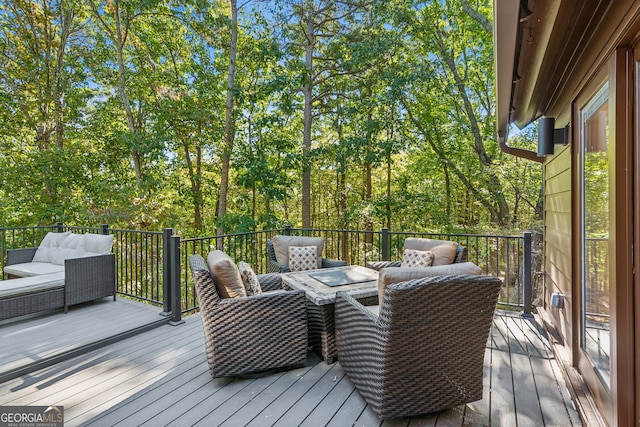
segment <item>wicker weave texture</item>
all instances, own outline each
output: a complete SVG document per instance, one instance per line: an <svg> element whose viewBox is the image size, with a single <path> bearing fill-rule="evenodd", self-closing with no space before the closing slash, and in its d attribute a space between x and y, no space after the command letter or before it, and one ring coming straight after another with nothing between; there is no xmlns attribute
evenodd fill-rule
<svg viewBox="0 0 640 427"><path fill-rule="evenodd" d="M0 299L0 320L2 320L42 311L51 309L62 308L64 305L64 290L62 286L58 288L26 294L11 296Z"/></svg>
<svg viewBox="0 0 640 427"><path fill-rule="evenodd" d="M309 335L309 345L319 352L325 362L329 364L335 362L338 357L335 330L335 304L316 305L312 302L307 300L307 308ZM378 299L376 295L375 297L362 298L357 301L364 306L377 304Z"/></svg>
<svg viewBox="0 0 640 427"><path fill-rule="evenodd" d="M31 262L33 259L38 248L21 248L19 249L13 249L7 250L7 265L12 265Z"/></svg>
<svg viewBox="0 0 640 427"><path fill-rule="evenodd" d="M72 305L90 301L108 296L113 296L114 301L116 296L115 261L115 254L106 254L97 256L74 259L66 259L65 264L65 310Z"/></svg>
<svg viewBox="0 0 640 427"><path fill-rule="evenodd" d="M481 399L484 352L501 284L501 279L487 276L455 276L425 278L391 285L386 290L379 316L375 316L354 299L340 292L336 301L336 336L338 355L341 365L360 393L381 418L403 417L435 412Z"/></svg>
<svg viewBox="0 0 640 427"><path fill-rule="evenodd" d="M201 256L195 254L189 258L194 277L196 291L199 300L205 339L205 347L211 375L215 378L263 371L271 369L300 365L307 359L307 330L306 299L303 291L281 292L229 299L222 299L218 296L213 279L208 269L202 269L206 264ZM281 288L281 282L275 274L258 275L263 290L271 290Z"/></svg>

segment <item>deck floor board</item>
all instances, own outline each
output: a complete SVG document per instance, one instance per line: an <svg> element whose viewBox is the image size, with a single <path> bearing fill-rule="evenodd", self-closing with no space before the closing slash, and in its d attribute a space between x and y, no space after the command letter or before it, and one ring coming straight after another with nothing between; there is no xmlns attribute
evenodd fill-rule
<svg viewBox="0 0 640 427"><path fill-rule="evenodd" d="M198 314L186 317L184 324L177 326L165 325L32 373L0 383L0 405L64 405L66 426L189 426L193 425L264 426L410 426L473 426L580 425L544 333L534 319L523 319L516 313L497 311L485 352L484 399L440 413L402 419L380 420L357 392L338 362L327 366L315 353L310 353L305 366L287 371L234 379L211 379L206 361L201 319ZM31 320L45 326L31 329L29 333L45 334L46 316ZM0 339L9 328L0 324Z"/></svg>
<svg viewBox="0 0 640 427"><path fill-rule="evenodd" d="M132 301L124 298L117 298L115 302L109 297L88 303L70 307L68 313L58 310L53 310L38 314L0 321L0 340L11 345L0 345L0 375L32 363L42 362L78 348L151 323L164 320L160 315L161 309L157 307Z"/></svg>

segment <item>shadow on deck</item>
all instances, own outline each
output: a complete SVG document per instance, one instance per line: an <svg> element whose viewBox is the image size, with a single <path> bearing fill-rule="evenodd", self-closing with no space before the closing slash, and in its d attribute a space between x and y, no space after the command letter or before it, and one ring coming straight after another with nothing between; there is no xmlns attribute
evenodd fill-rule
<svg viewBox="0 0 640 427"><path fill-rule="evenodd" d="M198 314L186 317L183 326L164 325L27 373L0 383L0 405L64 405L65 425L126 426L188 425L269 426L381 426L572 426L580 423L544 332L536 320L521 318L518 313L497 311L485 353L484 396L482 400L440 413L405 419L381 420L368 408L338 363L326 364L311 351L303 368L268 375L237 379L212 379L207 368L201 320ZM95 306L78 308L65 316L61 313L29 320L20 324L0 324L0 339L14 348L13 353L22 355L20 359L33 363L68 346L72 343L100 336L98 332L108 324L115 326L122 316L97 313L104 308L113 309L116 303L100 303ZM4 348L0 354L0 366L17 363ZM73 323L66 324L76 312L78 317ZM70 319L58 320L59 314ZM152 317L159 315L156 307Z"/></svg>
<svg viewBox="0 0 640 427"><path fill-rule="evenodd" d="M109 297L91 302L70 307L68 313L64 313L61 309L51 310L21 317L0 321L0 340L3 344L0 348L0 383L29 373L150 330L168 323L168 317L160 316L161 308L123 298L117 298L115 302Z"/></svg>

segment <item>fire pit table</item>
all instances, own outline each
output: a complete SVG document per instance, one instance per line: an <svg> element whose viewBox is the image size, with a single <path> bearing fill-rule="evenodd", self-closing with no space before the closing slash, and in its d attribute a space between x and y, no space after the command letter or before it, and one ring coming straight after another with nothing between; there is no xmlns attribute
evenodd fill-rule
<svg viewBox="0 0 640 427"><path fill-rule="evenodd" d="M282 273L282 280L285 287L292 289L301 289L305 291L307 299L309 337L310 345L319 351L326 363L333 363L337 358L334 317L336 292L340 291L347 292L353 297L362 301L364 305L377 305L378 283L378 272L361 266L347 266L286 273Z"/></svg>

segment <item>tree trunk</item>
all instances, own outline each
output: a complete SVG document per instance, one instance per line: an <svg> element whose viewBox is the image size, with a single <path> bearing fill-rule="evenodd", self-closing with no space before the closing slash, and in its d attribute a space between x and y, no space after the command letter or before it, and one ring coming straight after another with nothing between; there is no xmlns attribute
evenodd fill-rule
<svg viewBox="0 0 640 427"><path fill-rule="evenodd" d="M367 155L365 160L364 169L364 199L367 205L371 203L372 191L372 167ZM373 220L370 213L364 217L365 243L369 244L373 244ZM371 126L367 126L366 139L365 145L367 150L367 154L372 144L372 137ZM371 110L368 110L367 115L367 122L372 123L372 114ZM370 99L372 92L371 86L368 87L367 95Z"/></svg>
<svg viewBox="0 0 640 427"><path fill-rule="evenodd" d="M185 154L185 160L187 164L187 169L191 186L191 196L194 207L194 228L201 232L203 231L202 210L203 202L202 185L202 177L201 168L202 152L201 147L197 146L196 149L196 163L194 168L193 162L190 155L188 138L183 137L183 146Z"/></svg>
<svg viewBox="0 0 640 427"><path fill-rule="evenodd" d="M312 225L311 220L311 156L313 109L313 57L315 42L314 26L312 21L311 12L308 11L305 33L306 37L305 56L305 63L307 75L307 80L303 89L304 101L304 124L302 150L302 175L301 179L302 193L302 228L311 228Z"/></svg>
<svg viewBox="0 0 640 427"><path fill-rule="evenodd" d="M66 45L72 30L72 24L75 14L73 10L69 9L62 9L60 12L60 20L62 24L61 28L59 45L56 57L56 62L54 70L54 101L55 117L56 139L56 144L59 149L63 148L64 140L64 110L62 101L64 93L63 80L62 76L65 65L64 58Z"/></svg>
<svg viewBox="0 0 640 427"><path fill-rule="evenodd" d="M219 200L217 218L219 221L227 212L227 203L229 182L230 162L235 136L235 125L233 116L234 100L234 96L233 91L235 82L236 64L236 54L238 30L237 19L237 4L236 0L230 0L232 17L231 40L229 52L229 60L227 86L227 93L225 111L225 143L223 148L220 186L219 191ZM223 234L223 228L219 225L216 228L216 234L219 235ZM221 249L222 241L218 239L218 249Z"/></svg>
<svg viewBox="0 0 640 427"><path fill-rule="evenodd" d="M120 4L119 0L114 0L116 32L114 40L117 52L118 70L118 91L125 109L128 127L131 134L135 136L138 131L133 113L126 89L126 71L123 51L126 40L123 31L119 8ZM142 189L143 184L142 161L142 157L141 153L132 147L131 152L134 163L134 171L139 189Z"/></svg>
<svg viewBox="0 0 640 427"><path fill-rule="evenodd" d="M385 205L386 211L386 228L391 231L391 215L392 217L391 208L391 191L392 169L392 164L391 149L387 149L387 164L386 201Z"/></svg>
<svg viewBox="0 0 640 427"><path fill-rule="evenodd" d="M445 177L445 209L447 221L447 227L449 231L452 225L451 210L451 183L450 176L447 164L446 163L443 165L443 169Z"/></svg>
<svg viewBox="0 0 640 427"><path fill-rule="evenodd" d="M474 149L480 161L486 168L488 175L488 189L491 194L491 198L493 201L493 208L491 211L492 222L504 227L508 225L509 217L509 207L507 203L502 189L502 185L499 178L492 169L492 160L486 151L484 146L482 134L473 105L468 95L468 91L463 78L460 74L452 54L446 47L442 38L445 37L441 32L435 31L435 37L436 43L442 59L453 77L457 89L457 95L462 99L465 113L469 121L470 128L473 136Z"/></svg>

